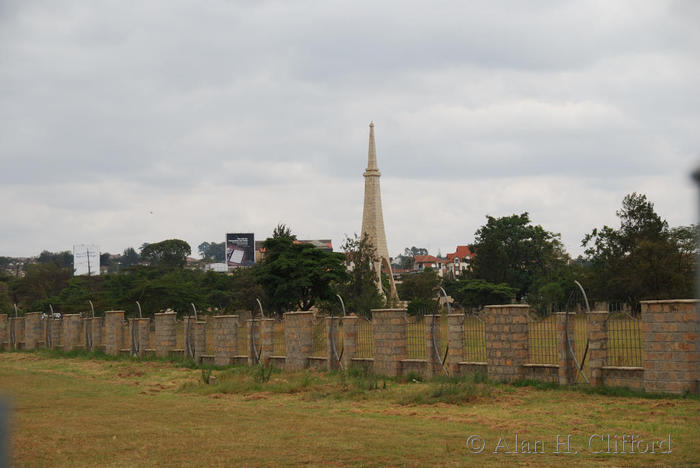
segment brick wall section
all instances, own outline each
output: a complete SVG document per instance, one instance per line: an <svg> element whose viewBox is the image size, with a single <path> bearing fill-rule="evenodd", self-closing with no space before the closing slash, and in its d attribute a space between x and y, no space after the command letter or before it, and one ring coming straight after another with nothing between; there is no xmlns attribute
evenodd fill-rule
<svg viewBox="0 0 700 468"><path fill-rule="evenodd" d="M193 335L194 357L195 363L200 363L202 355L206 354L206 333L207 321L191 321Z"/></svg>
<svg viewBox="0 0 700 468"><path fill-rule="evenodd" d="M604 311L594 311L587 314L588 324L588 338L589 344L587 360L590 372L590 385L603 385L602 369L607 363L608 318L608 312Z"/></svg>
<svg viewBox="0 0 700 468"><path fill-rule="evenodd" d="M682 393L689 391L698 393L697 382L700 377L697 370L700 363L700 300L667 300L665 301L641 301L642 315L643 350L644 372L644 389L649 392Z"/></svg>
<svg viewBox="0 0 700 468"><path fill-rule="evenodd" d="M529 306L522 304L510 304L508 305L494 305L486 306L483 317L485 329L486 345L487 374L489 379L500 381L515 381L523 378L524 374L523 364L527 362L529 349L528 336L528 322Z"/></svg>
<svg viewBox="0 0 700 468"><path fill-rule="evenodd" d="M224 316L214 316L214 334L215 344L214 364L217 366L227 366L232 364L232 359L235 355L237 350L238 326L238 315L226 315Z"/></svg>
<svg viewBox="0 0 700 468"><path fill-rule="evenodd" d="M25 315L25 349L35 349L39 342L43 341L42 331L41 312L32 312Z"/></svg>
<svg viewBox="0 0 700 468"><path fill-rule="evenodd" d="M273 353L274 347L274 329L275 319L271 318L265 318L258 321L258 326L260 326L260 358L261 362L267 364Z"/></svg>
<svg viewBox="0 0 700 468"><path fill-rule="evenodd" d="M45 341L48 341L47 345L50 349L54 349L62 345L63 338L62 336L63 330L62 319L47 318L46 325L46 332Z"/></svg>
<svg viewBox="0 0 700 468"><path fill-rule="evenodd" d="M137 341L137 347L138 355L142 357L145 353L145 350L151 348L150 339L150 318L138 318L136 319L132 319L132 324L135 324L136 328L135 336Z"/></svg>
<svg viewBox="0 0 700 468"><path fill-rule="evenodd" d="M401 361L407 358L407 334L406 309L373 309L372 314L373 324L374 358L373 368L375 374L393 377L399 375L401 371Z"/></svg>
<svg viewBox="0 0 700 468"><path fill-rule="evenodd" d="M325 317L326 333L326 356L328 356L327 369L331 370L340 368L338 359L340 356L340 319L337 317ZM334 345L336 349L332 349Z"/></svg>
<svg viewBox="0 0 700 468"><path fill-rule="evenodd" d="M64 351L69 351L80 345L82 340L81 333L81 318L79 314L64 314L62 321L62 336L63 340L62 342Z"/></svg>
<svg viewBox="0 0 700 468"><path fill-rule="evenodd" d="M194 358L194 355L188 355L189 351L190 352L194 353L194 326L195 320L193 316L187 316L183 318L183 328L184 332L183 341L183 345L185 357L189 357ZM188 351L188 342L190 348Z"/></svg>
<svg viewBox="0 0 700 468"><path fill-rule="evenodd" d="M117 355L122 347L123 339L123 331L124 311L105 311L105 334L104 338L105 352L111 355Z"/></svg>
<svg viewBox="0 0 700 468"><path fill-rule="evenodd" d="M449 348L448 353L447 365L450 375L459 375L460 371L459 362L463 362L465 359L464 347L465 343L464 338L464 324L465 318L464 314L450 314L447 316L448 324L448 344Z"/></svg>
<svg viewBox="0 0 700 468"><path fill-rule="evenodd" d="M104 322L104 317L95 317L93 318L87 318L85 324L90 330L92 341L92 350L98 349L103 343L102 330Z"/></svg>
<svg viewBox="0 0 700 468"><path fill-rule="evenodd" d="M24 317L14 317L10 319L13 323L14 330L15 344L15 349L19 349L20 346L23 346L25 337L25 322Z"/></svg>
<svg viewBox="0 0 700 468"><path fill-rule="evenodd" d="M154 314L155 328L155 348L156 356L161 357L167 357L171 350L175 349L176 345L176 318L177 316L175 312L167 312L163 313L158 313Z"/></svg>
<svg viewBox="0 0 700 468"><path fill-rule="evenodd" d="M7 349L9 348L9 325L8 314L0 314L0 350Z"/></svg>
<svg viewBox="0 0 700 468"><path fill-rule="evenodd" d="M286 355L285 368L288 370L298 370L307 367L307 358L312 354L313 348L313 312L299 312L289 312L284 314L285 328L285 337Z"/></svg>
<svg viewBox="0 0 700 468"><path fill-rule="evenodd" d="M349 369L352 365L352 359L357 356L358 342L358 322L359 318L355 314L343 317L343 355L342 357L344 368Z"/></svg>
<svg viewBox="0 0 700 468"><path fill-rule="evenodd" d="M259 331L260 324L258 319L250 319L246 320L247 328L247 336L245 337L247 345L246 347L247 353L247 363L252 366L257 364L258 355L256 354L260 352L260 343L258 331Z"/></svg>
<svg viewBox="0 0 700 468"><path fill-rule="evenodd" d="M603 385L614 387L625 387L637 390L644 390L644 370L639 368L611 367L603 367L601 374L601 380Z"/></svg>
<svg viewBox="0 0 700 468"><path fill-rule="evenodd" d="M425 333L425 340L427 365L425 367L425 372L428 377L444 374L441 366L440 345L441 336L440 317L439 315L424 315ZM435 340L438 351L437 354L432 340ZM434 331L433 328L433 316L435 320L434 323ZM434 339L433 336L433 330L434 332Z"/></svg>
<svg viewBox="0 0 700 468"><path fill-rule="evenodd" d="M557 327L557 352L559 368L559 381L560 385L566 385L575 383L577 375L575 363L567 344L567 327L568 329L568 337L571 349L575 349L574 333L575 325L575 313L568 313L568 323L567 321L567 312L556 313Z"/></svg>

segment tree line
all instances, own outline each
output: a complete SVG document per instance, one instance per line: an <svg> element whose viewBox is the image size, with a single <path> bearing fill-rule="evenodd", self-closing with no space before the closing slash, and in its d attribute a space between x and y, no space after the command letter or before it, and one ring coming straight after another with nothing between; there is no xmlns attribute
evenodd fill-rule
<svg viewBox="0 0 700 468"><path fill-rule="evenodd" d="M183 268L192 249L185 241L173 239L142 245L138 254L132 247L119 256L118 271L99 276L73 276L70 254L42 252L36 264L27 265L24 277L0 274L0 312L10 313L15 303L24 311L48 311L50 305L60 313L78 313L87 311L91 300L97 310L122 309L135 312L137 300L148 314L168 307L182 314L189 313L192 302L199 310L226 313L255 309L259 298L269 313L279 314L291 310L307 310L313 307L332 313L340 313L340 294L348 311L367 316L370 309L390 305L376 286L372 269L376 259L376 251L367 238L348 237L341 247L344 253L326 252L298 242L289 227L279 224L264 243L265 259L252 267L225 274ZM439 287L443 287L458 305L469 308L498 303L527 302L540 310L564 305L575 289L574 279L583 284L591 300L637 303L642 299L693 298L696 249L696 226L672 227L654 211L654 206L642 193L626 195L618 212L619 226L595 228L581 240L585 253L574 260L566 253L559 235L533 223L527 212L498 218L487 216L486 223L477 230L470 249L474 254L467 269L460 278L442 277L430 270L404 276L399 286L399 296L408 302L411 314L437 311ZM223 243L206 242L199 245L200 254L211 261L223 259ZM409 257L428 253L423 248L406 249L402 264L411 265ZM387 276L383 275L384 288L388 291Z"/></svg>

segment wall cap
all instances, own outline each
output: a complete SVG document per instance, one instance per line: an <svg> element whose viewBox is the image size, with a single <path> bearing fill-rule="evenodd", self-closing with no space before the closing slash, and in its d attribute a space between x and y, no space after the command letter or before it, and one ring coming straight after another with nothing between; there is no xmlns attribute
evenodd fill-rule
<svg viewBox="0 0 700 468"><path fill-rule="evenodd" d="M214 318L237 318L240 316L236 315L215 315Z"/></svg>
<svg viewBox="0 0 700 468"><path fill-rule="evenodd" d="M673 299L669 300L650 300L640 301L640 304L660 304L683 303L700 303L700 299Z"/></svg>
<svg viewBox="0 0 700 468"><path fill-rule="evenodd" d="M108 314L125 313L125 311L123 310L113 310L109 311L105 311L104 313L105 315ZM173 314L175 313L174 311ZM65 314L64 316L66 316Z"/></svg>
<svg viewBox="0 0 700 468"><path fill-rule="evenodd" d="M487 309L492 308L530 308L529 304L504 304L500 305L487 305L483 307Z"/></svg>
<svg viewBox="0 0 700 468"><path fill-rule="evenodd" d="M155 313L154 315L160 316L171 315L176 315L177 313L173 311L171 312L163 312ZM107 313L109 312L104 312Z"/></svg>
<svg viewBox="0 0 700 468"><path fill-rule="evenodd" d="M313 312L311 311L292 311L288 312L286 312L282 315L313 315Z"/></svg>

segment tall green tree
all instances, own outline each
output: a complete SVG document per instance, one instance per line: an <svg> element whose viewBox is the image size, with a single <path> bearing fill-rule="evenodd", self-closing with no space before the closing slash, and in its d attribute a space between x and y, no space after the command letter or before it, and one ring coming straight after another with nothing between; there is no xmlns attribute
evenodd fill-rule
<svg viewBox="0 0 700 468"><path fill-rule="evenodd" d="M191 249L188 243L179 239L170 239L151 244L147 244L141 251L141 259L153 266L158 266L171 268L176 267L181 267L185 266L187 256L191 254Z"/></svg>
<svg viewBox="0 0 700 468"><path fill-rule="evenodd" d="M353 238L347 237L341 247L345 253L347 261L351 262L351 270L349 276L349 280L340 286L340 293L345 303L348 313L352 312L360 316L369 317L371 309L383 307L384 299L380 293L376 281L376 274L374 267L378 261L376 250L366 232L361 238L355 234Z"/></svg>
<svg viewBox="0 0 700 468"><path fill-rule="evenodd" d="M403 276L401 282L398 286L398 295L404 300L409 301L408 308L408 313L412 315L434 313L438 310L438 296L440 284L440 279L438 273L431 268L427 268L420 272Z"/></svg>
<svg viewBox="0 0 700 468"><path fill-rule="evenodd" d="M264 242L265 256L263 263L254 270L258 282L266 293L267 303L278 314L294 309L308 310L320 300L330 300L334 297L337 286L347 280L347 274L344 263L345 256L341 254L325 252L309 244L295 244L295 237L285 225L278 225L272 236Z"/></svg>
<svg viewBox="0 0 700 468"><path fill-rule="evenodd" d="M560 240L560 235L547 231L541 226L532 224L527 212L518 215L514 215L498 218L487 216L487 223L476 231L474 244L469 247L475 255L472 261L472 277L496 284L505 283L516 290L516 298L520 299L528 293L535 282L540 278L550 276L565 267L568 258Z"/></svg>
<svg viewBox="0 0 700 468"><path fill-rule="evenodd" d="M204 242L198 245L198 250L200 254L205 260L215 262L225 262L225 242Z"/></svg>
<svg viewBox="0 0 700 468"><path fill-rule="evenodd" d="M133 266L138 264L141 260L139 255L133 247L129 247L124 250L122 255L120 259L120 264L125 267Z"/></svg>
<svg viewBox="0 0 700 468"><path fill-rule="evenodd" d="M589 282L593 296L600 300L624 301L635 303L643 299L687 298L693 296L694 255L696 251L694 226L669 229L668 223L655 212L653 203L643 194L632 193L624 197L621 209L616 212L621 224L617 229L607 226L592 231L582 241L591 270Z"/></svg>

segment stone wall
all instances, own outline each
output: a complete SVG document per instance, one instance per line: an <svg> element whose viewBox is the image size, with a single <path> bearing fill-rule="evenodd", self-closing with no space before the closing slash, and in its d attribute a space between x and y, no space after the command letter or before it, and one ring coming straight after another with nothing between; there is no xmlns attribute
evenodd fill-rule
<svg viewBox="0 0 700 468"><path fill-rule="evenodd" d="M353 363L353 359L357 356L358 342L358 317L354 315L343 317L343 354L342 358L345 369L349 369Z"/></svg>
<svg viewBox="0 0 700 468"><path fill-rule="evenodd" d="M155 352L157 357L167 357L176 346L176 320L177 316L175 312L166 312L164 313L158 313L154 314L155 328Z"/></svg>
<svg viewBox="0 0 700 468"><path fill-rule="evenodd" d="M374 361L373 366L375 374L393 377L399 375L401 371L401 361L407 358L407 342L406 309L372 309L373 327L374 355Z"/></svg>
<svg viewBox="0 0 700 468"><path fill-rule="evenodd" d="M483 316L485 329L486 343L487 372L489 379L499 381L513 381L522 379L524 375L523 366L528 358L528 323L529 305L510 304L508 305L499 305L487 306Z"/></svg>
<svg viewBox="0 0 700 468"><path fill-rule="evenodd" d="M112 355L117 355L122 348L123 340L123 333L124 311L106 311L105 313L104 344L106 353Z"/></svg>
<svg viewBox="0 0 700 468"><path fill-rule="evenodd" d="M41 315L41 312L32 312L25 315L25 349L35 349L39 343L43 343Z"/></svg>
<svg viewBox="0 0 700 468"><path fill-rule="evenodd" d="M465 333L464 326L465 318L464 314L450 314L447 316L448 324L448 358L447 363L448 369L451 375L459 375L461 372L459 363L464 361L465 351Z"/></svg>
<svg viewBox="0 0 700 468"><path fill-rule="evenodd" d="M643 346L644 370L644 390L651 392L682 393L691 391L699 393L698 385L700 362L700 300L687 300L642 301L642 331L644 335Z"/></svg>
<svg viewBox="0 0 700 468"><path fill-rule="evenodd" d="M238 315L226 315L224 316L214 316L214 334L215 344L214 364L218 366L226 366L232 364L232 359L235 355L237 350L238 328Z"/></svg>
<svg viewBox="0 0 700 468"><path fill-rule="evenodd" d="M284 314L285 328L285 339L286 353L285 368L288 370L297 370L305 368L308 363L308 357L313 353L313 312L289 312Z"/></svg>

